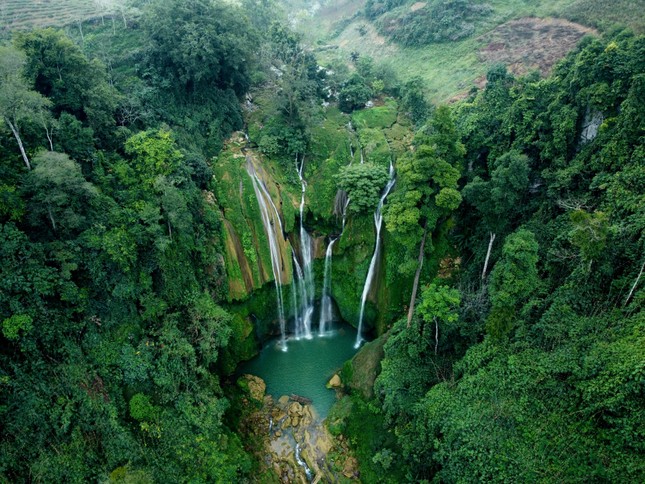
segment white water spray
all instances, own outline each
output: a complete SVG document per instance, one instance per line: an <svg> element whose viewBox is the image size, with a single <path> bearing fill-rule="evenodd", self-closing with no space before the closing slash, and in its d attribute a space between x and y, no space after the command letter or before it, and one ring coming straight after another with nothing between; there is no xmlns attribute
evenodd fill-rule
<svg viewBox="0 0 645 484"><path fill-rule="evenodd" d="M337 239L332 239L329 244L326 251L324 269L324 279L321 303L319 327L319 336L324 336L328 330L328 325L330 325L333 318L331 292L331 280L332 254L333 246Z"/></svg>
<svg viewBox="0 0 645 484"><path fill-rule="evenodd" d="M380 235L382 224L382 208L385 200L394 185L396 181L394 168L392 162L390 162L389 176L389 180L383 191L376 210L374 214L374 218L376 233L375 249L371 260L361 298L361 304L358 329L355 348L359 348L362 342L362 325L366 300L369 293L374 276L377 261L379 257L381 244Z"/></svg>
<svg viewBox="0 0 645 484"><path fill-rule="evenodd" d="M247 156L247 170L252 181L254 190L259 206L263 223L269 244L272 270L276 291L276 299L281 336L280 341L280 346L283 351L287 351L286 334L286 322L284 312L284 303L282 291L281 265L281 256L278 241L278 226L279 228L281 237L283 233L281 221L277 209L261 179L258 177L251 160ZM268 201L273 210L269 210L269 206Z"/></svg>
<svg viewBox="0 0 645 484"><path fill-rule="evenodd" d="M304 161L304 155L299 163L297 154L296 157L296 168L301 184L301 201L299 209L300 219L300 252L302 265L299 264L297 259L294 253L294 265L296 269L298 277L297 281L299 297L299 306L295 312L296 332L296 338L305 337L303 338L312 339L311 326L314 309L314 291L315 291L313 274L312 239L303 224L306 187L306 182L303 177Z"/></svg>

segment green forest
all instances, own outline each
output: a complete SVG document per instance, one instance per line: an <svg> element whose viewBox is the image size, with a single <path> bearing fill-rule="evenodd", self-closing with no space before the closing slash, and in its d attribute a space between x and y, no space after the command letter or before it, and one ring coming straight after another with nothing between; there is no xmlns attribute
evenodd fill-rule
<svg viewBox="0 0 645 484"><path fill-rule="evenodd" d="M297 0L119 0L53 8L36 1L10 0L0 12L0 482L218 483L645 482L645 1L621 1L611 12L597 0L324 1L314 4ZM541 52L530 66L500 55L530 21L538 42L558 31L572 41L569 49ZM306 363L303 355L287 368L288 391L277 390L273 379L285 354L333 354L342 345L348 346L340 361ZM297 385L296 373L321 379L322 398ZM453 63L438 56L424 65L427 49L449 49ZM254 360L264 374L249 374Z"/></svg>

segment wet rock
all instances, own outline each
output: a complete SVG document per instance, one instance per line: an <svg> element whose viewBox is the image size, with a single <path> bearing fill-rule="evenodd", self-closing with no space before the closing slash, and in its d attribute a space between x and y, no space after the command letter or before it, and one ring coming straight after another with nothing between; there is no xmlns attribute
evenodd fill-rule
<svg viewBox="0 0 645 484"><path fill-rule="evenodd" d="M298 427L300 423L300 417L296 416L292 416L294 417L291 417L291 426L294 427Z"/></svg>
<svg viewBox="0 0 645 484"><path fill-rule="evenodd" d="M309 417L305 415L304 415L301 420L300 422L302 426L306 428L310 426L312 423L312 419Z"/></svg>
<svg viewBox="0 0 645 484"><path fill-rule="evenodd" d="M289 407L288 412L291 417L296 416L302 416L303 414L303 409L302 405L298 402L294 402L289 405Z"/></svg>
<svg viewBox="0 0 645 484"><path fill-rule="evenodd" d="M333 447L333 441L331 435L326 431L319 433L316 440L315 446L319 451L322 455L326 455L330 452Z"/></svg>
<svg viewBox="0 0 645 484"><path fill-rule="evenodd" d="M346 477L350 479L357 477L358 473L358 464L357 460L353 457L348 457L345 462L342 473Z"/></svg>
<svg viewBox="0 0 645 484"><path fill-rule="evenodd" d="M252 399L260 403L264 403L264 399L266 388L266 383L259 377L250 374L246 374L241 376L238 380L238 385L242 388L248 391L249 394Z"/></svg>
<svg viewBox="0 0 645 484"><path fill-rule="evenodd" d="M274 433L275 437L281 437L282 435L282 431L280 430L278 430Z"/></svg>
<svg viewBox="0 0 645 484"><path fill-rule="evenodd" d="M289 397L285 395L282 395L278 400L278 405L283 406L281 407L286 407L289 401Z"/></svg>
<svg viewBox="0 0 645 484"><path fill-rule="evenodd" d="M313 403L311 399L304 397L299 395L291 394L290 399L295 401L303 405L307 405Z"/></svg>
<svg viewBox="0 0 645 484"><path fill-rule="evenodd" d="M342 386L342 382L338 374L334 374L333 376L327 384L327 388L341 388Z"/></svg>

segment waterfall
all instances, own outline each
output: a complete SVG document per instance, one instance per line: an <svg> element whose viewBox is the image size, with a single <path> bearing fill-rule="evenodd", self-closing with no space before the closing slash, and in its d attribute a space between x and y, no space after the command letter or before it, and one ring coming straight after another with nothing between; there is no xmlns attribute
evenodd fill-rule
<svg viewBox="0 0 645 484"><path fill-rule="evenodd" d="M266 232L269 245L272 269L276 291L276 298L278 315L281 335L280 344L282 350L287 351L286 336L286 323L284 309L284 303L282 291L281 264L281 258L278 240L278 227L281 235L283 234L282 225L277 209L270 196L264 184L257 175L251 160L247 156L247 170L252 181L254 190L259 206L264 227ZM271 206L272 210L268 209L267 200Z"/></svg>
<svg viewBox="0 0 645 484"><path fill-rule="evenodd" d="M294 299L294 318L295 326L294 330L296 339L304 338L308 339L312 339L311 328L311 324L313 312L313 303L309 304L309 293L307 290L306 277L298 261L294 251L293 255L294 271L297 277L292 285L292 291Z"/></svg>
<svg viewBox="0 0 645 484"><path fill-rule="evenodd" d="M332 312L331 287L331 273L332 253L333 245L337 239L332 239L330 242L326 251L324 267L324 281L321 302L321 306L319 326L319 336L324 336L328 329L327 328L328 324L331 324L333 315Z"/></svg>
<svg viewBox="0 0 645 484"><path fill-rule="evenodd" d="M362 146L360 149L360 163L363 164L364 164L364 154Z"/></svg>
<svg viewBox="0 0 645 484"><path fill-rule="evenodd" d="M341 235L344 231L346 222L347 210L348 206L350 202L350 198L348 197L347 196L342 212L342 218Z"/></svg>
<svg viewBox="0 0 645 484"><path fill-rule="evenodd" d="M361 298L361 304L358 329L355 348L359 348L362 342L362 326L366 301L374 276L377 261L379 257L381 244L380 235L382 224L382 208L386 198L396 181L394 169L392 162L390 162L389 175L389 180L383 191L375 212L374 217L376 232L376 237L374 253L370 263Z"/></svg>
<svg viewBox="0 0 645 484"><path fill-rule="evenodd" d="M303 223L306 187L306 182L303 177L304 155L298 164L298 157L296 154L296 167L301 184L301 201L299 209L300 219L300 252L302 264L301 267L294 255L294 264L298 273L298 281L300 300L300 306L298 312L301 312L300 321L296 320L296 337L304 337L311 340L311 323L313 315L314 305L314 289L312 246L312 238L306 230Z"/></svg>

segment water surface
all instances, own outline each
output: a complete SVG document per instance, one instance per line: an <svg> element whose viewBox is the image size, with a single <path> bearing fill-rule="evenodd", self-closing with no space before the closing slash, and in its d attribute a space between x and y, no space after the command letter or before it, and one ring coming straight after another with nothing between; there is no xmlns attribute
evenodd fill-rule
<svg viewBox="0 0 645 484"><path fill-rule="evenodd" d="M241 373L249 373L260 377L267 383L267 393L278 399L282 395L296 394L311 399L320 418L324 419L335 400L335 391L326 388L326 384L343 363L355 354L354 345L357 331L349 325L336 323L336 328L323 336L314 335L313 339L288 340L286 352L282 350L279 339L268 342L258 356L240 366Z"/></svg>

